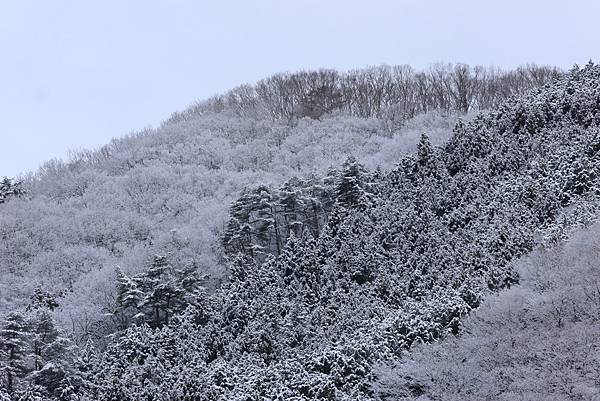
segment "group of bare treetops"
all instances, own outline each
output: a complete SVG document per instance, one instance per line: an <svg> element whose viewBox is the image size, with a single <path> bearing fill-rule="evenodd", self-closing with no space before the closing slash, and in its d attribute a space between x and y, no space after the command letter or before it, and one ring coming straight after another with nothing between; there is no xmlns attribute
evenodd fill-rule
<svg viewBox="0 0 600 401"><path fill-rule="evenodd" d="M561 74L560 70L554 67L529 65L506 71L496 67L472 66L465 64L450 64L438 63L426 70L418 71L407 65L370 67L366 69L341 72L334 70L304 71L296 73L283 73L264 79L253 85L242 85L226 93L198 103L183 112L174 114L170 120L185 119L192 115L209 111L229 110L241 116L251 116L262 115L291 122L299 118L308 117L317 119L335 111L364 118L381 117L399 124L417 115L435 110L466 112L495 108L510 96L544 85Z"/></svg>

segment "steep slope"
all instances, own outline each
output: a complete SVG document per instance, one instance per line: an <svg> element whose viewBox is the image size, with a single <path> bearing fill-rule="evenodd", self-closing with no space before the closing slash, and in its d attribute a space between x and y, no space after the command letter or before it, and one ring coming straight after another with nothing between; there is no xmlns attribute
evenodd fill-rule
<svg viewBox="0 0 600 401"><path fill-rule="evenodd" d="M419 143L416 156L404 156L391 172L369 172L352 158L345 163L333 186L333 208L315 239L309 223L306 230L291 230L286 245L278 256L269 255L268 241L244 249L231 260L229 281L213 295L196 294L183 315L169 324L159 318L170 312L163 307L149 325L133 325L122 333L98 359L93 379L95 399L306 399L368 399L376 395L369 383L375 378L374 363L400 360L414 344L430 342L446 335L459 333L462 319L488 295L520 281L511 262L540 245L561 239L575 227L593 220L598 210L599 190L598 173L600 153L600 68L591 64L544 88L508 101L496 111L480 115L468 124L459 123L447 145L435 149L424 135ZM139 293L135 284L121 287L124 300ZM134 318L139 308L121 302L119 310ZM265 236L274 235L269 224L277 220L266 216Z"/></svg>
<svg viewBox="0 0 600 401"><path fill-rule="evenodd" d="M598 284L600 279L600 225L596 224L588 230L576 233L566 244L535 252L516 263L515 268L521 276L520 284L489 298L465 321L462 336L414 349L410 356L395 367L383 366L377 370L378 381L375 386L379 398L389 400L525 400L595 400L600 398L600 381L599 318L600 296Z"/></svg>

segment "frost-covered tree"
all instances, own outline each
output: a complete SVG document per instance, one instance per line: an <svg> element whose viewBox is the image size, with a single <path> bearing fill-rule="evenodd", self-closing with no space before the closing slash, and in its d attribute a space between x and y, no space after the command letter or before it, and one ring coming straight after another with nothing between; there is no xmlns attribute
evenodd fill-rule
<svg viewBox="0 0 600 401"><path fill-rule="evenodd" d="M349 157L344 163L341 170L336 187L336 200L345 207L350 208L355 208L363 206L368 202L368 193L371 185L369 176L364 167L353 157Z"/></svg>
<svg viewBox="0 0 600 401"><path fill-rule="evenodd" d="M113 314L127 325L130 319L141 322L145 322L154 327L160 327L169 323L170 319L178 312L182 311L189 305L195 303L197 295L201 289L200 278L194 266L183 269L174 269L165 256L156 255L146 271L132 277L128 277L119 269L117 273L117 295Z"/></svg>
<svg viewBox="0 0 600 401"><path fill-rule="evenodd" d="M25 192L22 187L22 183L6 177L4 177L0 182L0 204L4 203L9 197L17 197L24 196Z"/></svg>
<svg viewBox="0 0 600 401"><path fill-rule="evenodd" d="M28 350L29 333L26 320L24 315L18 312L10 312L4 319L0 327L0 362L3 376L2 387L6 390L8 394L12 394L19 388L20 382L30 370L29 366L27 362Z"/></svg>
<svg viewBox="0 0 600 401"><path fill-rule="evenodd" d="M73 350L71 342L59 331L49 310L45 309L41 309L32 313L27 322L29 327L30 336L29 341L33 363L33 370L29 378L30 382L43 388L46 393L53 396L58 396L70 387L68 380L73 367Z"/></svg>

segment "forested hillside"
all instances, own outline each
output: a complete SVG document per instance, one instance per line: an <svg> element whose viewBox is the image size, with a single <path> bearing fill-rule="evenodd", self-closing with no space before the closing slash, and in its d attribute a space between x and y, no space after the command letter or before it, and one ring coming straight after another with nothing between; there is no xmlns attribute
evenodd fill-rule
<svg viewBox="0 0 600 401"><path fill-rule="evenodd" d="M204 284L212 289L223 278L225 261L219 243L227 218L228 207L245 187L279 185L294 175L306 180L338 168L349 155L371 168L392 166L405 152L413 152L422 132L427 131L434 144L441 144L448 138L458 117L469 118L480 105L472 101L469 115L464 115L452 101L460 90L456 82L479 89L486 82L497 89L500 97L541 85L559 74L554 68L530 66L507 72L463 65L438 65L420 73L407 67L377 67L345 74L328 71L282 74L266 79L251 87L252 102L239 103L239 89L199 104L182 113L177 113L158 129L146 130L112 142L98 150L78 152L68 161L53 160L45 163L38 172L22 179L20 190L28 193L21 201L8 202L0 214L0 268L0 312L25 306L36 288L63 295L59 320L75 334L78 343L90 335L100 337L115 330L115 322L102 316L113 307L115 265L132 274L140 271L155 254L171 254L171 262L179 269L193 265L209 280ZM296 94L291 97L324 101L328 96L312 93L315 87L328 88L325 92L340 92L345 75L344 88L368 102L375 90L391 106L414 110L400 120L384 115L363 115L347 108L332 110L316 118L284 117L275 111L287 88ZM434 93L446 99L442 107L433 101ZM417 74L423 90L417 91ZM434 92L435 82L445 83ZM399 84L408 95L401 95ZM348 101L340 98L339 106Z"/></svg>
<svg viewBox="0 0 600 401"><path fill-rule="evenodd" d="M599 291L600 227L597 223L591 229L578 232L566 243L553 248L540 250L517 262L514 268L521 275L520 285L490 297L466 320L461 337L450 337L440 343L416 347L411 356L395 366L380 366L376 373L378 380L374 388L380 398L388 400L436 400L461 401L494 399L499 400L596 400L600 396L599 309L600 295Z"/></svg>
<svg viewBox="0 0 600 401"><path fill-rule="evenodd" d="M0 206L0 266L2 270L2 310L12 309L1 324L3 395L7 400L28 399L150 400L369 399L387 394L375 385L384 365L402 364L410 347L461 332L463 318L491 294L519 283L520 277L512 262L539 246L566 239L573 228L594 221L598 205L598 162L600 146L600 69L592 64L559 77L554 69L532 67L509 73L459 66L409 74L411 84L390 84L385 92L371 89L403 70L382 68L342 74L327 72L280 75L199 104L174 116L158 129L117 140L98 151L81 153L69 163L49 162L35 175L24 177L18 193ZM501 99L485 102L495 84ZM356 106L382 98L366 111ZM412 110L390 116L382 110ZM387 382L400 388L405 383L391 379ZM494 107L488 112L474 113L482 107ZM428 82L419 96L419 81Z"/></svg>

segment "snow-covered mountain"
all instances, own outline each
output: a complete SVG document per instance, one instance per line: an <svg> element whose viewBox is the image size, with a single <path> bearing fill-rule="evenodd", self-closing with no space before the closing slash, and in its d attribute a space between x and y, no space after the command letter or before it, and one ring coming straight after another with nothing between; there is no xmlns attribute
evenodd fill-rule
<svg viewBox="0 0 600 401"><path fill-rule="evenodd" d="M600 68L591 64L562 75L552 69L533 67L495 75L481 68L435 66L428 72L383 67L342 74L331 71L279 75L198 104L166 121L160 128L119 139L96 151L82 152L69 162L52 161L17 185L7 181L0 208L0 310L6 312L1 331L4 398L9 400L27 393L51 399L132 400L302 399L344 400L435 396L446 387L428 385L429 375L406 376L403 369L413 346L461 334L465 317L500 291L534 281L514 261L540 247L552 247L569 237L574 230L595 220L600 192L598 173L600 142ZM423 345L408 366L426 366L434 360Z"/></svg>

